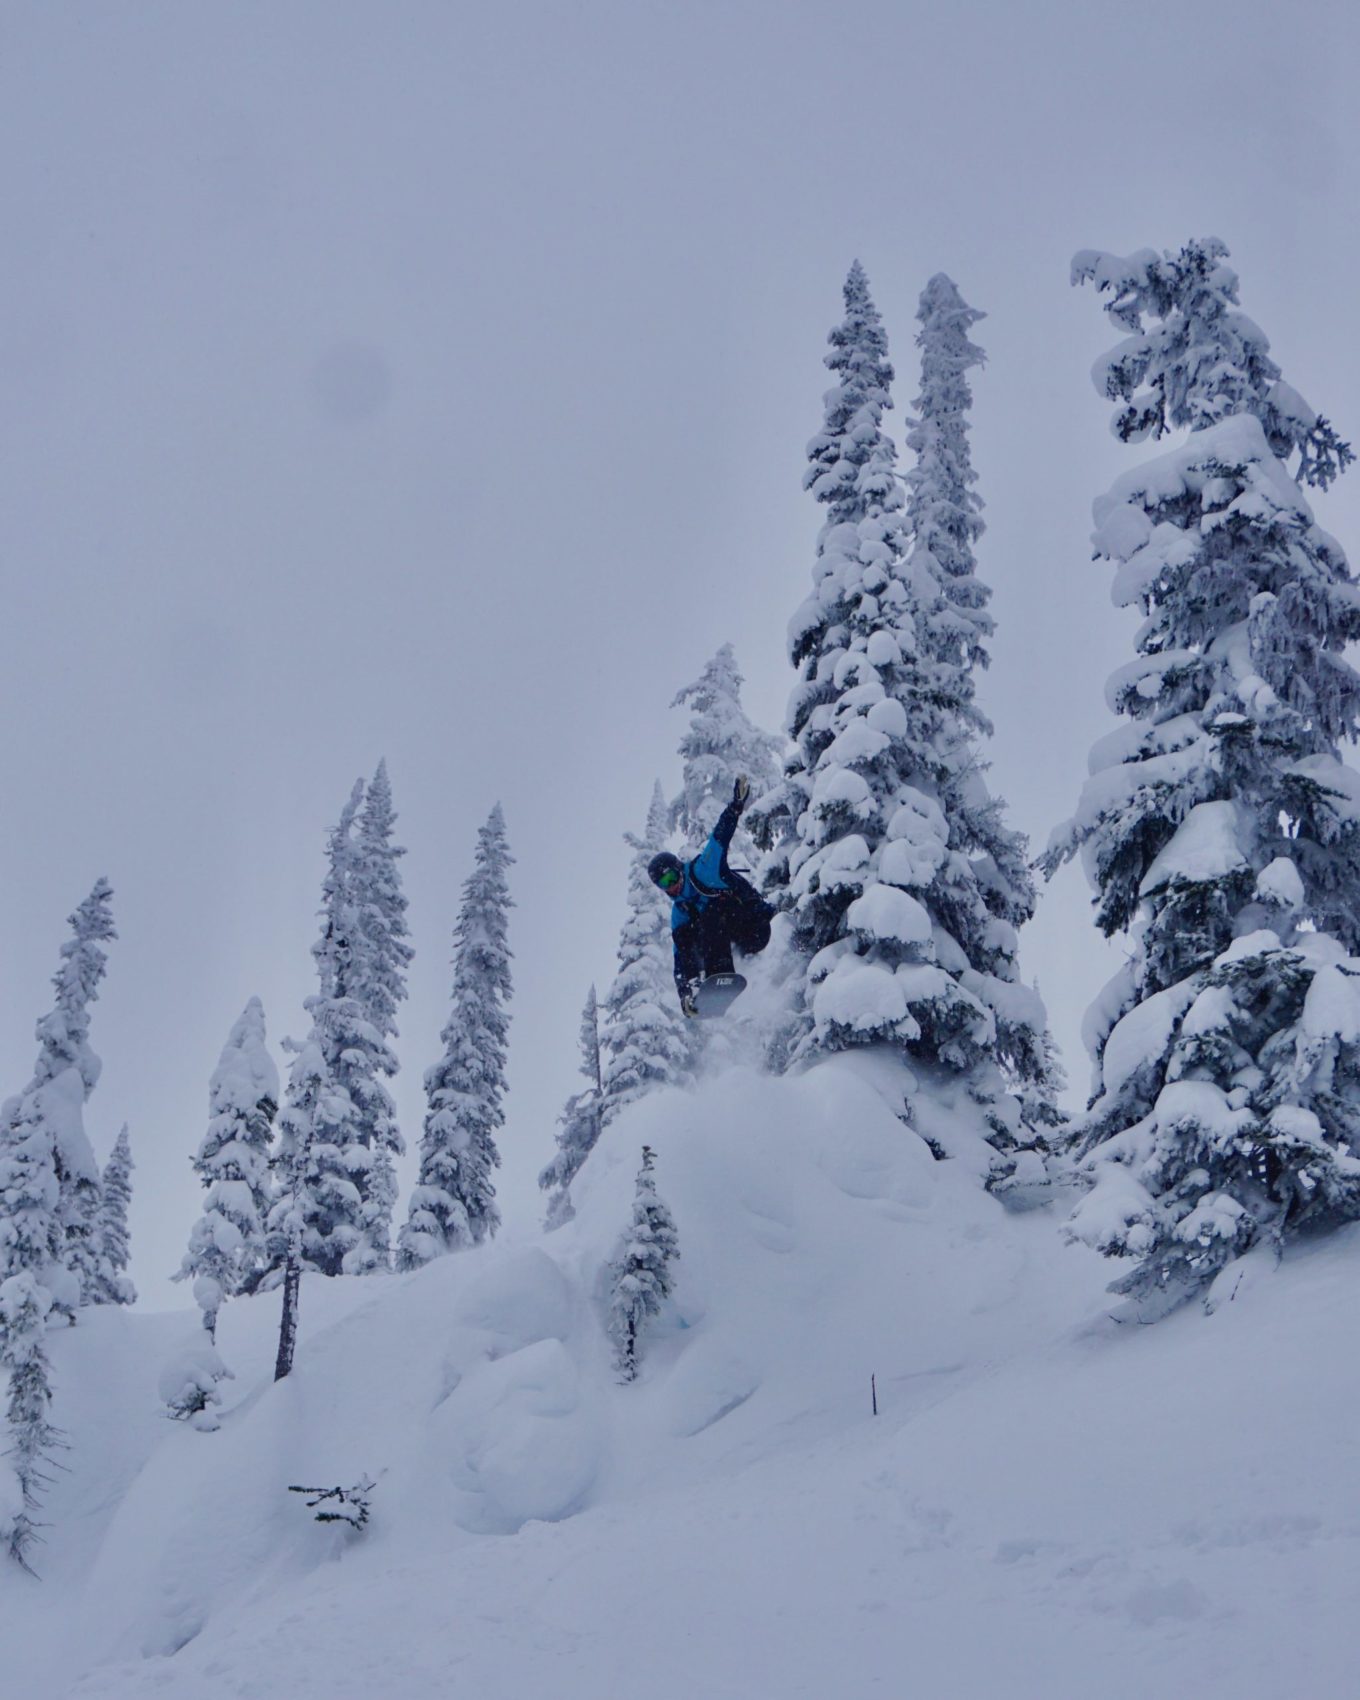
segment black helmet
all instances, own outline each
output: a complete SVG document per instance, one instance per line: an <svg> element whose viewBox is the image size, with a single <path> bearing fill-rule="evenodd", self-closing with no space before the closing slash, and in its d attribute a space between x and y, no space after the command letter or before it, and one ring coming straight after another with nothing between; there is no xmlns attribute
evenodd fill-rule
<svg viewBox="0 0 1360 1700"><path fill-rule="evenodd" d="M676 855L668 851L660 851L652 858L648 866L648 875L652 882L665 890L668 885L677 888L683 881L684 868L682 863Z"/></svg>

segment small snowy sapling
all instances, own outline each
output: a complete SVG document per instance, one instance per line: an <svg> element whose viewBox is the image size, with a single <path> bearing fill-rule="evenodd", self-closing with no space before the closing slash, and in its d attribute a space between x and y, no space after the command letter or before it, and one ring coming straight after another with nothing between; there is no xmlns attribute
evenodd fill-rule
<svg viewBox="0 0 1360 1700"><path fill-rule="evenodd" d="M307 1507L315 1512L315 1520L320 1523L342 1523L356 1533L365 1527L369 1521L371 1493L377 1482L365 1475L350 1488L335 1487L327 1489L290 1485L288 1492L307 1496Z"/></svg>
<svg viewBox="0 0 1360 1700"><path fill-rule="evenodd" d="M676 1227L667 1206L659 1199L653 1177L654 1152L644 1145L636 1185L631 1225L610 1265L610 1293L607 1330L614 1347L615 1363L623 1382L636 1379L641 1355L641 1335L647 1321L656 1316L673 1289L672 1264L679 1256Z"/></svg>
<svg viewBox="0 0 1360 1700"><path fill-rule="evenodd" d="M222 1403L218 1383L234 1378L211 1343L200 1338L174 1352L162 1370L159 1380L160 1395L170 1418L188 1421L201 1432L212 1432L221 1426L216 1412Z"/></svg>

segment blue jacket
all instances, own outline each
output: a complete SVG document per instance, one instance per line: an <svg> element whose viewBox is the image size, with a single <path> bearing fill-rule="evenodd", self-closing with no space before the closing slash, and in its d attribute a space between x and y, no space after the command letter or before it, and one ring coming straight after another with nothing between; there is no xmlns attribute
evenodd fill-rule
<svg viewBox="0 0 1360 1700"><path fill-rule="evenodd" d="M722 911L735 907L758 907L764 915L774 913L747 881L728 867L727 853L741 813L735 801L725 808L703 850L690 861L683 863L683 882L673 900L671 920L675 980L682 998L691 982L703 972L702 934L712 926L722 926Z"/></svg>

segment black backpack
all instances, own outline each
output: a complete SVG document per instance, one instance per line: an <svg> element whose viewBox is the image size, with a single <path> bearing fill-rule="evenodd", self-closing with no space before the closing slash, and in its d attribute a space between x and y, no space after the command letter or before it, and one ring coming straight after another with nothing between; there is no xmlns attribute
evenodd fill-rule
<svg viewBox="0 0 1360 1700"><path fill-rule="evenodd" d="M776 912L773 906L765 901L751 882L739 871L724 864L723 872L728 884L721 887L707 887L695 874L693 866L689 867L689 877L694 886L702 895L720 899L727 898L735 902L745 909L756 911L764 918L772 917Z"/></svg>

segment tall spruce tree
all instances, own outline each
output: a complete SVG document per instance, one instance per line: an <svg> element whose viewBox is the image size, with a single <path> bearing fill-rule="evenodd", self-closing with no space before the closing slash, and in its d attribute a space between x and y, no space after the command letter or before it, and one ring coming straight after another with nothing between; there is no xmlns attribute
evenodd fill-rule
<svg viewBox="0 0 1360 1700"><path fill-rule="evenodd" d="M678 1238L671 1212L658 1195L654 1177L654 1154L650 1146L644 1146L636 1183L631 1223L611 1263L608 1332L614 1347L615 1364L623 1382L635 1380L641 1359L641 1336L646 1323L659 1312L673 1289L672 1264L679 1256Z"/></svg>
<svg viewBox="0 0 1360 1700"><path fill-rule="evenodd" d="M12 1120L7 1112L0 1158L0 1363L8 1378L6 1445L0 1450L10 1461L18 1497L0 1490L0 1536L11 1556L27 1568L36 1532L36 1516L58 1432L50 1424L52 1393L45 1338L53 1301L51 1287L66 1276L61 1260L63 1246L56 1210L59 1194L51 1137L39 1118Z"/></svg>
<svg viewBox="0 0 1360 1700"><path fill-rule="evenodd" d="M1096 920L1107 935L1129 929L1131 959L1087 1017L1096 1071L1093 1100L1079 1134L1093 1188L1075 1218L1075 1231L1106 1251L1138 1260L1114 1285L1150 1317L1195 1293L1239 1252L1360 1215L1360 781L1338 753L1360 720L1360 680L1343 653L1360 635L1360 599L1340 546L1317 526L1299 483L1325 487L1352 458L1348 447L1281 377L1263 333L1238 307L1238 284L1223 244L1210 238L1173 253L1078 254L1072 276L1107 296L1106 310L1126 336L1093 373L1098 390L1117 403L1115 433L1128 442L1189 428L1183 442L1123 476L1095 506L1095 554L1115 565L1114 602L1143 610L1135 660L1112 675L1106 697L1128 724L1097 743L1077 814L1055 834L1044 861L1048 872L1079 850L1096 888Z"/></svg>
<svg viewBox="0 0 1360 1700"><path fill-rule="evenodd" d="M678 747L683 764L682 789L671 805L671 825L680 834L683 854L690 857L701 850L732 794L735 779L743 775L750 781L752 797L757 799L776 782L783 741L753 725L741 704L742 676L738 670L732 644L724 644L706 665L699 677L676 694L671 707L689 707L691 719ZM733 861L752 860L752 847L746 827L740 824L729 854Z"/></svg>
<svg viewBox="0 0 1360 1700"><path fill-rule="evenodd" d="M353 861L354 901L358 922L358 941L352 957L351 990L384 1041L397 1038L396 1013L407 994L406 973L413 956L406 917L407 901L402 888L399 863L406 850L392 841L396 817L385 759L369 783L357 822ZM362 1139L374 1155L364 1189L367 1238L375 1250L374 1267L386 1267L396 1193L394 1158L404 1153L404 1143L394 1118L384 1118L380 1112L362 1127ZM389 1049L386 1054L395 1073L396 1054Z"/></svg>
<svg viewBox="0 0 1360 1700"><path fill-rule="evenodd" d="M903 478L907 489L906 530L911 539L910 565L923 618L923 634L936 654L965 668L988 665L986 642L995 628L986 608L992 592L978 577L974 549L985 530L968 439L968 416L973 400L967 372L986 363L984 350L970 340L969 331L987 315L969 306L946 273L932 277L919 298L917 346L921 349L921 388L905 441L917 460Z"/></svg>
<svg viewBox="0 0 1360 1700"><path fill-rule="evenodd" d="M604 1120L606 1125L622 1108L660 1086L679 1084L689 1078L693 1067L693 1043L678 1005L673 978L673 956L669 933L669 905L647 875L648 862L669 836L669 811L659 781L654 788L643 837L624 834L633 852L628 881L627 911L618 946L619 971L606 993L601 1038L604 1055Z"/></svg>
<svg viewBox="0 0 1360 1700"><path fill-rule="evenodd" d="M39 1053L31 1081L22 1093L0 1106L0 1365L8 1374L8 1456L18 1489L18 1506L4 1516L0 1534L11 1556L27 1569L37 1533L36 1513L59 1431L49 1422L52 1396L45 1338L50 1313L57 1308L73 1319L77 1306L93 1297L99 1285L101 1246L97 1237L101 1179L83 1127L83 1105L98 1080L101 1064L88 1042L90 1011L108 960L101 946L116 936L111 919L111 887L102 879L69 919L72 931L54 979L55 1005L36 1025Z"/></svg>
<svg viewBox="0 0 1360 1700"><path fill-rule="evenodd" d="M29 1269L48 1290L54 1308L72 1317L79 1305L89 1301L99 1284L100 1173L83 1126L83 1107L99 1078L102 1064L89 1045L90 1010L108 961L102 945L116 937L111 916L112 887L102 878L68 920L73 934L61 949L61 963L52 983L56 994L54 1008L36 1024L39 1051L32 1078L23 1092L0 1107L0 1266L5 1275Z"/></svg>
<svg viewBox="0 0 1360 1700"><path fill-rule="evenodd" d="M557 1153L539 1176L539 1187L549 1193L544 1228L551 1230L570 1220L574 1214L569 1192L570 1185L599 1139L603 1126L604 1088L599 1016L596 989L592 984L583 1009L579 1035L581 1071L586 1081L585 1089L569 1097L561 1113L557 1135Z"/></svg>
<svg viewBox="0 0 1360 1700"><path fill-rule="evenodd" d="M921 378L906 441L916 460L906 475L905 530L911 542L905 571L915 590L918 640L948 683L956 725L939 728L948 756L941 771L939 799L950 827L950 845L967 855L976 896L948 925L972 965L961 980L991 1011L997 1028L997 1049L1007 1080L1020 1102L1029 1138L1051 1132L1062 1122L1055 1099L1063 1080L1041 1001L1020 983L1014 930L1032 918L1037 900L1025 836L1006 822L1004 802L990 794L978 746L994 729L975 701L975 671L990 663L986 645L995 628L988 610L992 590L978 575L975 547L985 530L969 444L970 370L985 363L985 354L968 333L986 315L966 304L952 278L937 272L920 295L917 312Z"/></svg>
<svg viewBox="0 0 1360 1700"><path fill-rule="evenodd" d="M501 1161L494 1134L503 1124L512 955L507 944L508 912L512 906L507 875L515 860L509 851L503 813L498 803L478 835L473 872L466 882L454 937L454 976L450 1016L442 1033L443 1057L425 1076L428 1107L421 1144L419 1181L411 1196L408 1220L399 1238L398 1267L414 1269L445 1253L480 1243L496 1233L501 1221L491 1174Z"/></svg>
<svg viewBox="0 0 1360 1700"><path fill-rule="evenodd" d="M994 1142L1004 1147L1017 1136L1020 1101L1006 1091L1002 1069L1016 1080L1045 1075L1047 1060L1043 1004L1017 980L1016 929L1034 906L1020 836L1006 829L981 777L977 738L988 729L975 703L972 670L986 622L970 556L977 520L961 410L966 403L967 329L974 316L935 279L922 302L923 386L913 433L924 454L911 490L918 535L912 545L894 447L883 429L893 378L885 333L858 263L845 282L845 320L831 332L827 363L838 379L826 396L824 427L811 442L805 485L826 508L811 593L790 623L790 656L799 673L787 720L795 746L783 779L756 814L769 853L766 886L790 915L792 947L807 960L793 1062L862 1044L898 1044L916 1060L963 1076L990 1119Z"/></svg>
<svg viewBox="0 0 1360 1700"><path fill-rule="evenodd" d="M288 1047L296 1053L279 1122L279 1195L270 1214L275 1246L285 1248L291 1231L299 1237L302 1265L328 1275L367 1273L387 1266L386 1248L377 1235L372 1181L377 1155L395 1135L395 1112L383 1080L397 1067L383 1037L352 990L356 958L364 949L355 895L354 824L365 788L358 781L330 838L321 914L322 932L313 950L320 990L305 1003L313 1025L306 1042Z"/></svg>
<svg viewBox="0 0 1360 1700"><path fill-rule="evenodd" d="M301 1277L305 1263L330 1275L340 1272L346 1252L361 1244L362 1195L343 1170L343 1153L362 1148L357 1145L358 1111L344 1083L335 1079L333 1066L355 1021L363 1019L358 1005L342 996L351 940L357 930L348 875L354 821L363 795L363 782L358 780L329 839L321 907L322 932L312 951L321 988L306 1004L313 1026L305 1042L284 1039L284 1048L293 1053L272 1162L272 1185L267 1241L272 1266L281 1271L282 1297L275 1381L291 1373L298 1333Z"/></svg>
<svg viewBox="0 0 1360 1700"><path fill-rule="evenodd" d="M130 1305L136 1302L136 1288L126 1272L130 1261L129 1215L132 1193L131 1175L133 1168L128 1127L124 1123L102 1174L100 1225L100 1283L92 1302Z"/></svg>
<svg viewBox="0 0 1360 1700"><path fill-rule="evenodd" d="M188 1249L175 1280L190 1279L209 1336L215 1338L218 1311L227 1298L253 1290L269 1263L266 1226L272 1202L270 1188L271 1139L280 1093L279 1073L267 1049L263 1006L258 997L252 997L232 1028L209 1085L209 1123L192 1164L206 1190L203 1212L191 1230Z"/></svg>
<svg viewBox="0 0 1360 1700"><path fill-rule="evenodd" d="M398 1033L396 1013L407 995L406 973L413 956L406 919L407 901L402 886L399 863L406 850L392 842L396 818L386 760L382 760L367 787L358 819L354 857L359 928L369 948L355 960L353 994L361 1001L385 1038L395 1038Z"/></svg>

